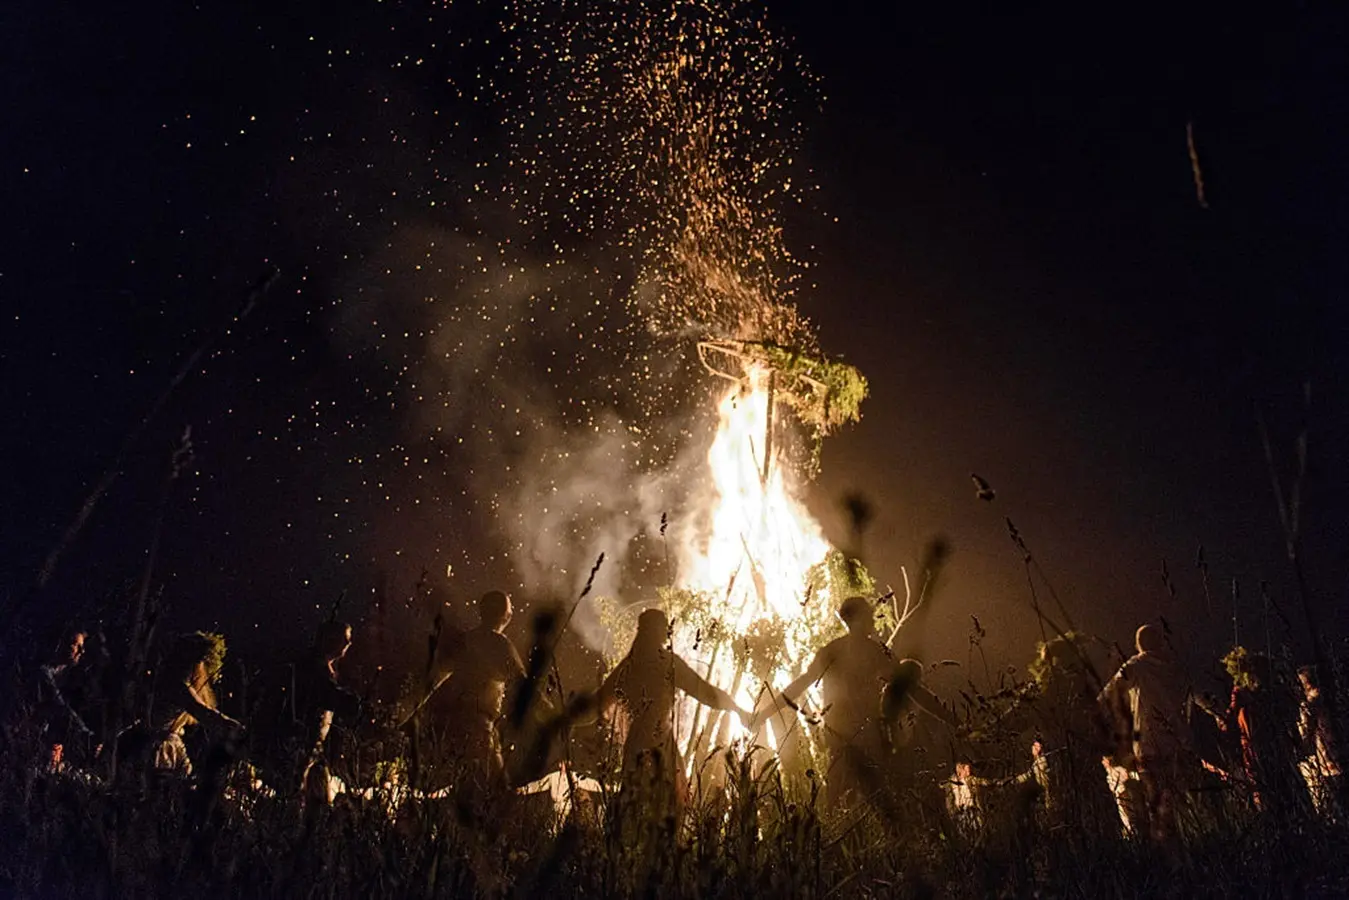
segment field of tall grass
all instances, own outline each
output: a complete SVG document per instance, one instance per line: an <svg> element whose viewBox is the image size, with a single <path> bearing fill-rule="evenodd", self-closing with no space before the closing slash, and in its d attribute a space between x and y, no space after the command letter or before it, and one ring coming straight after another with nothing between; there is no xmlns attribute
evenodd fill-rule
<svg viewBox="0 0 1349 900"><path fill-rule="evenodd" d="M1217 777L1196 778L1182 810L1180 836L1163 847L1113 821L1064 826L1048 816L1034 779L1015 779L1031 762L1024 729L1010 724L1017 686L969 684L962 702L963 727L919 751L915 786L898 792L879 785L871 803L827 810L821 783L828 771L782 771L764 748L726 747L695 767L696 798L680 816L649 809L614 788L613 748L600 741L566 747L574 777L554 776L555 793L492 795L431 789L456 782L433 739L400 731L344 735L332 745L333 770L348 787L328 806L283 801L261 786L250 767L224 748L199 742L197 780L107 776L106 765L75 743L55 768L41 710L24 701L8 705L0 769L0 894L19 897L178 897L203 896L372 897L741 897L929 897L1344 896L1349 893L1349 839L1341 816L1313 808L1301 781L1286 780L1287 798L1257 810L1248 790ZM952 803L954 761L963 760L1002 784L981 789L977 808ZM557 770L557 752L516 760L521 780ZM32 697L28 674L11 671L10 697ZM571 794L567 785L583 775L590 790Z"/></svg>

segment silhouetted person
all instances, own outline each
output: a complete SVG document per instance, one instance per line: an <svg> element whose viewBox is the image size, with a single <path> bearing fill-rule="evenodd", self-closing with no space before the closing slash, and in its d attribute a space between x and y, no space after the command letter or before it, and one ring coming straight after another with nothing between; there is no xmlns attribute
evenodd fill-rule
<svg viewBox="0 0 1349 900"><path fill-rule="evenodd" d="M1150 624L1139 628L1136 634L1136 654L1129 658L1105 686L1100 696L1101 704L1120 730L1118 743L1139 775L1146 796L1148 825L1154 840L1168 844L1175 836L1179 806L1195 766L1190 727L1186 714L1189 697L1187 680L1162 630ZM1127 760L1115 759L1122 766Z"/></svg>
<svg viewBox="0 0 1349 900"><path fill-rule="evenodd" d="M1109 725L1096 699L1100 685L1073 637L1058 637L1042 645L1034 673L1038 694L1031 709L1042 752L1036 759L1045 812L1050 827L1067 826L1097 834L1103 829L1118 835L1114 822L1117 807L1102 769L1101 759L1110 749Z"/></svg>
<svg viewBox="0 0 1349 900"><path fill-rule="evenodd" d="M920 789L926 795L923 802L935 807L939 802L938 786L936 780L926 780L920 785L917 778L924 753L931 748L933 735L930 726L935 721L950 727L956 726L955 716L923 683L924 668L918 660L906 658L898 661L891 679L882 692L881 715L892 753L891 762L895 788L901 791Z"/></svg>
<svg viewBox="0 0 1349 900"><path fill-rule="evenodd" d="M152 765L158 772L186 776L192 775L193 765L182 736L189 725L200 724L216 739L233 739L242 729L241 723L219 711L213 687L222 670L226 651L224 639L217 635L195 632L179 636L160 666L150 725Z"/></svg>
<svg viewBox="0 0 1349 900"><path fill-rule="evenodd" d="M303 659L283 670L281 679L271 687L272 694L252 725L259 762L270 785L284 796L302 796L306 800L325 804L331 801L330 775L326 754L326 743L334 717L350 722L359 714L360 698L339 684L337 666L351 646L352 627L344 622L328 621L319 626L311 647Z"/></svg>
<svg viewBox="0 0 1349 900"><path fill-rule="evenodd" d="M1315 810L1324 815L1337 815L1343 782L1339 748L1335 738L1329 710L1322 695L1316 668L1305 665L1298 670L1299 683L1302 691L1299 713L1299 735L1301 739L1301 759L1299 767L1308 787Z"/></svg>
<svg viewBox="0 0 1349 900"><path fill-rule="evenodd" d="M67 745L74 741L90 742L95 736L81 714L80 704L88 674L81 665L84 656L87 636L84 631L75 631L62 641L60 652L52 662L40 667L41 680L39 708L47 743L47 768L55 770L63 767Z"/></svg>
<svg viewBox="0 0 1349 900"><path fill-rule="evenodd" d="M435 688L429 703L431 720L444 731L452 761L477 790L497 791L505 787L505 770L498 727L508 690L514 688L525 676L525 669L518 652L503 632L513 613L510 597L502 591L490 591L478 600L479 624L464 633L453 655L450 674Z"/></svg>
<svg viewBox="0 0 1349 900"><path fill-rule="evenodd" d="M654 804L656 811L669 813L682 807L687 789L683 761L675 741L676 691L682 691L705 706L738 714L747 724L753 716L738 706L729 694L700 677L669 645L669 620L663 611L651 609L639 615L637 631L628 653L604 680L597 695L598 709L616 720L616 729L623 743L623 790L636 794Z"/></svg>
<svg viewBox="0 0 1349 900"><path fill-rule="evenodd" d="M1214 717L1224 732L1236 734L1240 742L1242 767L1255 807L1267 812L1293 798L1292 778L1295 763L1297 710L1291 699L1275 681L1270 660L1262 654L1250 654L1240 659L1236 667L1230 702L1226 712Z"/></svg>
<svg viewBox="0 0 1349 900"><path fill-rule="evenodd" d="M852 795L869 796L885 785L895 743L908 750L915 714L919 711L953 725L953 716L921 682L922 667L916 660L899 660L875 637L872 604L865 597L855 596L844 600L837 613L849 631L820 649L806 671L782 691L780 696L793 705L811 685L822 681L824 737L832 762L827 778L827 800L833 805ZM911 753L898 761L901 786L906 786L913 776Z"/></svg>

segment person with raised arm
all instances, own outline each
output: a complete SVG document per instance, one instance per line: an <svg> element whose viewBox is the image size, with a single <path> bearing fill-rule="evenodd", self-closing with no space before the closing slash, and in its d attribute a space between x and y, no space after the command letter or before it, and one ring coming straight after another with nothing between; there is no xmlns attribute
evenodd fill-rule
<svg viewBox="0 0 1349 900"><path fill-rule="evenodd" d="M624 791L640 793L661 811L672 812L682 808L687 790L684 762L675 741L676 692L681 691L705 706L735 713L748 725L754 718L727 693L699 676L670 646L670 624L665 612L650 608L639 615L637 631L629 651L604 680L597 694L598 710L615 722L615 729L622 741L622 766Z"/></svg>
<svg viewBox="0 0 1349 900"><path fill-rule="evenodd" d="M770 692L766 702L776 704L779 699L794 707L810 686L821 682L824 739L831 758L825 799L834 805L873 795L884 786L893 767L895 742L904 743L917 712L954 726L954 715L922 683L922 665L913 659L899 659L876 637L872 603L864 597L854 596L844 600L837 611L848 632L820 648L807 670L774 697ZM900 777L906 780L911 766L900 764Z"/></svg>

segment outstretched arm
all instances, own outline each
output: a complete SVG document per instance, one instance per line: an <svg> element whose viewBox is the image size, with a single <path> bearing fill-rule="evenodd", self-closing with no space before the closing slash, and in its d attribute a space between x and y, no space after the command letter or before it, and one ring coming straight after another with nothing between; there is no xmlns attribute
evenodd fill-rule
<svg viewBox="0 0 1349 900"><path fill-rule="evenodd" d="M1107 713L1113 716L1118 712L1121 707L1128 688L1128 665L1126 662L1110 679L1105 685L1098 696L1097 702Z"/></svg>
<svg viewBox="0 0 1349 900"><path fill-rule="evenodd" d="M717 709L737 712L748 718L748 713L740 709L732 697L723 690L713 685L701 677L679 657L675 656L673 662L675 687L685 692L704 705Z"/></svg>
<svg viewBox="0 0 1349 900"><path fill-rule="evenodd" d="M958 723L954 714L938 697L922 684L916 684L909 687L908 696L920 710L954 728Z"/></svg>
<svg viewBox="0 0 1349 900"><path fill-rule="evenodd" d="M1107 683L1098 697L1098 703L1112 730L1112 740L1116 749L1111 757L1116 763L1131 758L1133 753L1134 725L1129 699L1131 672L1131 666L1127 661Z"/></svg>
<svg viewBox="0 0 1349 900"><path fill-rule="evenodd" d="M618 685L620 678L620 672L624 670L625 663L620 663L603 680L595 695L593 705L571 718L571 725L589 725L599 720L610 716L618 702Z"/></svg>
<svg viewBox="0 0 1349 900"><path fill-rule="evenodd" d="M227 729L240 727L241 723L229 716L222 713L209 702L206 697L189 683L185 680L181 685L179 699L186 711L201 724L211 727Z"/></svg>
<svg viewBox="0 0 1349 900"><path fill-rule="evenodd" d="M832 663L831 645L827 645L818 652L805 672L780 692L782 697L790 703L796 703L797 699L812 685L821 679Z"/></svg>
<svg viewBox="0 0 1349 900"><path fill-rule="evenodd" d="M1200 710L1211 718L1220 730L1227 731L1230 721L1235 718L1230 702L1227 710L1219 709L1216 699L1208 695L1191 695L1188 699L1190 705Z"/></svg>

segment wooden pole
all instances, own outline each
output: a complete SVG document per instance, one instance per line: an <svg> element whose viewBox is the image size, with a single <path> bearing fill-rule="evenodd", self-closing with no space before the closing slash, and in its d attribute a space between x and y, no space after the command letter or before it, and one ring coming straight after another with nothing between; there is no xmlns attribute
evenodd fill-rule
<svg viewBox="0 0 1349 900"><path fill-rule="evenodd" d="M773 451L773 433L775 406L776 376L776 370L770 370L767 392L767 404L766 429L764 447L764 456L762 466L761 481L765 489L767 488Z"/></svg>

